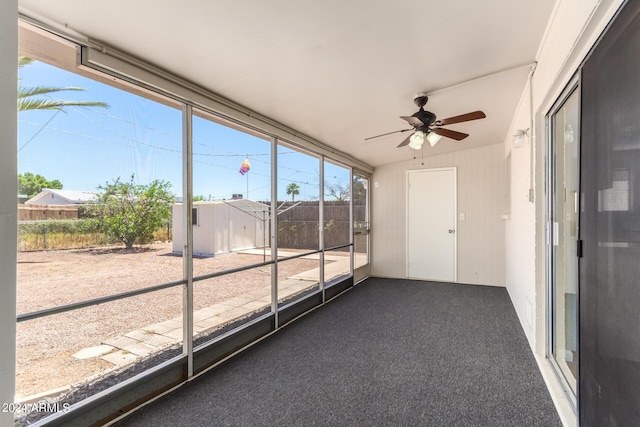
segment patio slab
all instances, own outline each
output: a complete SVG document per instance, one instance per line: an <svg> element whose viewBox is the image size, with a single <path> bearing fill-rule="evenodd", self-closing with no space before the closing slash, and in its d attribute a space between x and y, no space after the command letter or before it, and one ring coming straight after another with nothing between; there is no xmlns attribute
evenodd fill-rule
<svg viewBox="0 0 640 427"><path fill-rule="evenodd" d="M220 317L216 316L203 320L196 323L195 322L195 326L201 327L203 331L205 330L212 329L221 325L226 321Z"/></svg>
<svg viewBox="0 0 640 427"><path fill-rule="evenodd" d="M139 342L135 344L127 347L124 350L128 351L133 354L140 356L145 356L159 350L159 347L152 346L143 342Z"/></svg>
<svg viewBox="0 0 640 427"><path fill-rule="evenodd" d="M237 307L253 301L253 299L248 297L242 296L238 296L225 301L224 303L225 305Z"/></svg>
<svg viewBox="0 0 640 427"><path fill-rule="evenodd" d="M161 334L168 331L175 329L182 326L182 317L168 320L163 322L157 323L141 328L143 330L157 334Z"/></svg>
<svg viewBox="0 0 640 427"><path fill-rule="evenodd" d="M161 334L163 336L170 338L176 342L181 341L183 338L183 331L182 327L172 330L168 331Z"/></svg>
<svg viewBox="0 0 640 427"><path fill-rule="evenodd" d="M103 344L109 345L118 349L123 349L128 346L133 345L140 341L133 338L131 338L125 335L115 337L104 341Z"/></svg>
<svg viewBox="0 0 640 427"><path fill-rule="evenodd" d="M250 312L264 308L270 305L270 304L265 302L259 301L252 301L247 303L240 306L239 308L245 309L248 312Z"/></svg>
<svg viewBox="0 0 640 427"><path fill-rule="evenodd" d="M72 355L76 359L83 360L98 357L111 352L116 349L110 345L102 344L97 346L85 348Z"/></svg>
<svg viewBox="0 0 640 427"><path fill-rule="evenodd" d="M104 355L100 358L117 366L125 365L136 361L140 357L133 353L127 351L120 350L113 352Z"/></svg>
<svg viewBox="0 0 640 427"><path fill-rule="evenodd" d="M250 314L247 310L240 307L236 307L226 311L222 313L217 316L226 321L235 319Z"/></svg>
<svg viewBox="0 0 640 427"><path fill-rule="evenodd" d="M176 340L172 339L160 334L155 333L150 335L145 339L144 343L160 348L168 347L176 342Z"/></svg>
<svg viewBox="0 0 640 427"><path fill-rule="evenodd" d="M217 304L198 310L194 312L194 319L196 319L196 313L198 316L198 320L206 319L210 317L215 316L230 309L234 307L226 302L223 304Z"/></svg>
<svg viewBox="0 0 640 427"><path fill-rule="evenodd" d="M130 331L125 334L125 336L136 340L139 342L143 342L147 340L150 336L155 334L156 333L141 329L137 329L137 330Z"/></svg>

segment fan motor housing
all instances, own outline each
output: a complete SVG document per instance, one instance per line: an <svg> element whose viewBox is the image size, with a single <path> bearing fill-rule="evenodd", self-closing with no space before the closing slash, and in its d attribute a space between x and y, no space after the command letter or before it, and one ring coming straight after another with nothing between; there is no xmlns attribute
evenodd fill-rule
<svg viewBox="0 0 640 427"><path fill-rule="evenodd" d="M420 108L420 110L412 115L414 117L420 120L426 127L433 125L436 119L436 115L433 113Z"/></svg>
<svg viewBox="0 0 640 427"><path fill-rule="evenodd" d="M417 93L414 97L414 102L418 107L422 108L428 101L428 96L424 93Z"/></svg>

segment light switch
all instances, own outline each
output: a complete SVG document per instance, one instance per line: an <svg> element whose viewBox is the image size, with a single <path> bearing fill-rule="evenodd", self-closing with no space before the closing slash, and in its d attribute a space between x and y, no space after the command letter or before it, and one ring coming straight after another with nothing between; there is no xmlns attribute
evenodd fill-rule
<svg viewBox="0 0 640 427"><path fill-rule="evenodd" d="M464 213L460 213L459 218L462 221L466 220L465 219L465 215Z"/></svg>

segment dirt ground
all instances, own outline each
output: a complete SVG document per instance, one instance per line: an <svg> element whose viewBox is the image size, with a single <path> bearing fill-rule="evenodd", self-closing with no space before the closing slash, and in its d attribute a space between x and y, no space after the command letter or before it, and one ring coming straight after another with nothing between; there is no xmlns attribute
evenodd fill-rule
<svg viewBox="0 0 640 427"><path fill-rule="evenodd" d="M99 374L113 366L109 363L98 358L76 360L72 355L83 348L95 346L107 339L122 335L132 330L182 315L182 286L172 288L33 320L24 321L17 325L17 380L16 393L18 398L65 388L77 382ZM21 314L182 279L182 257L171 254L171 243L158 243L127 251L123 249L99 249L22 252L18 253L18 292L17 313ZM271 280L271 266L267 266L194 283L194 311L267 286ZM262 262L262 255L232 254L194 260L194 276ZM278 270L280 280L319 266L316 260L296 259L280 263Z"/></svg>

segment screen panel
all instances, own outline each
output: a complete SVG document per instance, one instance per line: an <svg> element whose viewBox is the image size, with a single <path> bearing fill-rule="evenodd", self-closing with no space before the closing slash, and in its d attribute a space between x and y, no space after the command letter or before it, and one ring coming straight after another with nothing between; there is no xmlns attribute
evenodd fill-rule
<svg viewBox="0 0 640 427"><path fill-rule="evenodd" d="M640 275L640 153L640 86L637 79L640 74L640 57L636 54L640 48L640 3L628 1L582 68L582 127L580 236L584 243L584 256L580 262L580 333L579 402L580 424L587 426L616 425L635 425L640 417L640 319L639 315L640 295L637 279Z"/></svg>

